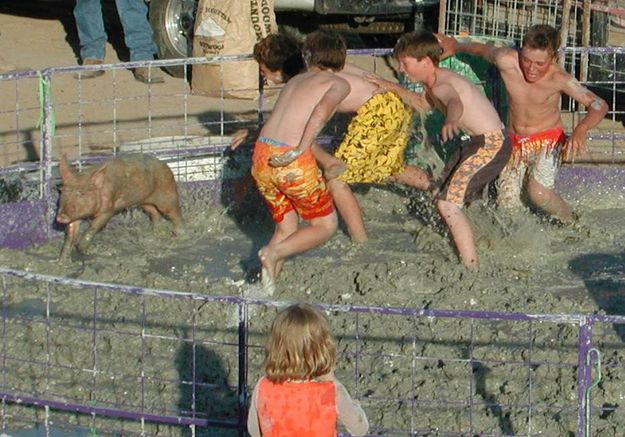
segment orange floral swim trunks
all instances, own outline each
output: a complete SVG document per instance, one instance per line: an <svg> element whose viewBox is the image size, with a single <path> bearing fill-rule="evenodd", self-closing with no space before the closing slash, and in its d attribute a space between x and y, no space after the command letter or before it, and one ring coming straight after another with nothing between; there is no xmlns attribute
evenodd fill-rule
<svg viewBox="0 0 625 437"><path fill-rule="evenodd" d="M528 163L534 163L538 161L541 156L548 156L554 151L560 152L559 150L566 140L566 136L562 127L558 127L530 135L518 135L511 132L510 136L513 148L511 164L517 164L521 161Z"/></svg>
<svg viewBox="0 0 625 437"><path fill-rule="evenodd" d="M295 210L301 218L308 220L328 215L334 211L333 202L319 168L314 157L309 149L296 160L284 167L272 167L269 163L270 158L275 155L280 155L295 148L261 137L255 144L252 160L252 174L259 190L270 210L273 220L277 223L282 221L286 213Z"/></svg>

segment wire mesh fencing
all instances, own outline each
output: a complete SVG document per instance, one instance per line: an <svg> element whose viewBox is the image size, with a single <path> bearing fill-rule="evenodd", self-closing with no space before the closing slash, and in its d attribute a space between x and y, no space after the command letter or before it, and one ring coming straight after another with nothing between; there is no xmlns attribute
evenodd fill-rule
<svg viewBox="0 0 625 437"><path fill-rule="evenodd" d="M2 430L6 433L35 423L48 430L64 430L65 435L86 430L96 435L244 435L247 399L254 382L261 376L265 336L276 313L288 303L81 281L2 269L2 411ZM624 373L623 316L536 314L432 310L408 308L319 305L328 315L339 353L337 376L368 413L372 435L510 436L613 435L602 432L622 427L622 392Z"/></svg>
<svg viewBox="0 0 625 437"><path fill-rule="evenodd" d="M210 297L196 293L77 281L3 269L2 431L37 424L48 433L60 427L63 431L104 435L224 435L244 433L245 409L250 386L261 374L264 334L281 303L232 297ZM371 419L373 434L396 435L597 435L622 429L623 318L613 315L541 315L321 305L330 315L340 354L337 376L362 403ZM240 177L250 156L239 155L240 163L227 152L228 136L237 128L258 126L264 110L263 99L242 104L228 99L193 95L184 80L169 88L128 86L130 63L93 67L72 67L0 76L0 84L13 98L3 101L0 116L7 121L0 136L5 164L1 175L16 175L32 184L32 190L20 189L2 205L2 217L12 214L3 247L18 236L27 240L35 233L49 228L55 204L56 163L63 152L80 168L124 152L152 153L179 167L172 167L181 182L214 180L219 188L223 179ZM599 144L596 161L621 162L622 134L618 58L623 49L606 47L595 49L565 48L573 57L582 51L612 58L612 77L585 83L606 90L612 110L604 127L591 133L591 146ZM85 68L101 68L107 72L97 83L73 77ZM572 123L584 112L575 103L563 101L565 122ZM143 64L154 68L178 61L155 61ZM353 54L386 56L389 50ZM96 89L105 86L111 91L102 98ZM208 60L192 59L181 62L184 66ZM330 136L336 137L341 129L330 127ZM604 375L594 386L598 370Z"/></svg>

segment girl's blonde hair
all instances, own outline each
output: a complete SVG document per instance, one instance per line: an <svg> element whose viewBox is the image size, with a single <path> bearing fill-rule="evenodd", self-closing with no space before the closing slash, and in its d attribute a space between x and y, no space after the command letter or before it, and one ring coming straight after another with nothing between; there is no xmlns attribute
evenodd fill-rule
<svg viewBox="0 0 625 437"><path fill-rule="evenodd" d="M264 367L266 376L271 382L279 383L289 380L307 380L314 379L333 371L336 364L336 348L330 334L325 317L320 311L307 304L296 304L285 309L278 314L272 324L270 335L266 345L266 356Z"/></svg>

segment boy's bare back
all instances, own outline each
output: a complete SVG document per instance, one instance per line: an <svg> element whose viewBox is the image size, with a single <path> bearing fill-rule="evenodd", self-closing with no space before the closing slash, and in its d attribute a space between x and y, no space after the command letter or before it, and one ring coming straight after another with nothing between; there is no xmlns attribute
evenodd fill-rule
<svg viewBox="0 0 625 437"><path fill-rule="evenodd" d="M344 68L335 74L349 82L351 90L349 94L340 104L337 110L344 113L357 112L359 108L363 106L377 91L377 86L369 81L366 77L370 73L363 69L352 64L346 63Z"/></svg>
<svg viewBox="0 0 625 437"><path fill-rule="evenodd" d="M294 77L284 86L268 120L259 134L290 145L297 146L314 110L325 95L332 92L349 89L349 83L332 72L328 71L310 71Z"/></svg>

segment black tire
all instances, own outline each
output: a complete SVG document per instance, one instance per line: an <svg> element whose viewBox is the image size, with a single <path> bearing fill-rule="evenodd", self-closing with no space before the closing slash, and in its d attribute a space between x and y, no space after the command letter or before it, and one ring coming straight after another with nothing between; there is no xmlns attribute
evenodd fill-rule
<svg viewBox="0 0 625 437"><path fill-rule="evenodd" d="M149 15L150 23L153 29L155 42L158 47L158 55L159 59L166 59L185 58L191 56L191 48L193 33L193 29L197 4L197 0L151 0L149 4ZM164 68L172 76L181 78L185 76L185 71L184 66L174 66Z"/></svg>

